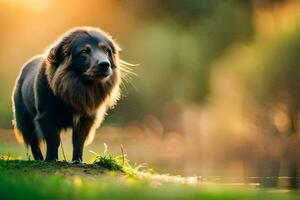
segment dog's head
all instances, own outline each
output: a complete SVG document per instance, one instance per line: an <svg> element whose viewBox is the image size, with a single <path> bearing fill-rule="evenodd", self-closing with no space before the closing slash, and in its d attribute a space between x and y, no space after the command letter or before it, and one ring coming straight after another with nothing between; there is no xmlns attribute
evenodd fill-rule
<svg viewBox="0 0 300 200"><path fill-rule="evenodd" d="M119 47L112 39L109 35L96 28L76 28L66 33L50 50L47 56L47 60L54 69L54 70L62 67L66 70L75 74L84 80L89 81L100 82L104 82L110 79L114 73L118 70L118 57Z"/></svg>
<svg viewBox="0 0 300 200"><path fill-rule="evenodd" d="M113 106L119 98L119 87L121 80L121 73L124 61L119 60L119 48L109 35L96 28L82 27L69 31L61 37L58 40L47 52L46 50L45 61L46 73L49 84L54 94L64 99L67 103L72 105L78 111L92 113L99 105L105 103L110 106Z"/></svg>

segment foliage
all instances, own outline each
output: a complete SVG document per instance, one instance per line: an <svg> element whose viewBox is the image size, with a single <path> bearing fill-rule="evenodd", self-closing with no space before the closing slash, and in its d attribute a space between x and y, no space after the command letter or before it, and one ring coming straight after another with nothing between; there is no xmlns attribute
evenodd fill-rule
<svg viewBox="0 0 300 200"><path fill-rule="evenodd" d="M97 153L95 160L94 159L93 164L102 166L103 167L109 170L118 171L124 172L123 171L123 165L119 164L120 163L118 157L112 157L114 156L107 154L109 155L98 155Z"/></svg>

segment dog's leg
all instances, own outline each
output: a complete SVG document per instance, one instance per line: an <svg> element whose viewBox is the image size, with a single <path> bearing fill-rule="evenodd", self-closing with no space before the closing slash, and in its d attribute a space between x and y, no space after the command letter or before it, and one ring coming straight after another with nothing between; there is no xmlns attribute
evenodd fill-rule
<svg viewBox="0 0 300 200"><path fill-rule="evenodd" d="M82 158L84 143L87 137L94 122L94 118L90 117L81 117L78 121L74 123L73 128L72 143L73 141L73 156L72 161L75 162L82 162Z"/></svg>
<svg viewBox="0 0 300 200"><path fill-rule="evenodd" d="M47 151L45 161L49 162L58 160L58 148L60 144L60 134L59 136L60 131L52 120L48 118L37 118L36 120L36 124L38 129L44 137L45 141L46 139Z"/></svg>
<svg viewBox="0 0 300 200"><path fill-rule="evenodd" d="M25 141L30 147L34 158L36 160L43 160L43 156L40 149L39 144L40 141L39 141L35 128L33 120L29 115L18 115L17 114L16 119L18 125L16 128L20 130Z"/></svg>
<svg viewBox="0 0 300 200"><path fill-rule="evenodd" d="M39 160L41 161L43 160L43 156L41 150L39 146L38 141L35 141L30 144L31 150L35 160Z"/></svg>

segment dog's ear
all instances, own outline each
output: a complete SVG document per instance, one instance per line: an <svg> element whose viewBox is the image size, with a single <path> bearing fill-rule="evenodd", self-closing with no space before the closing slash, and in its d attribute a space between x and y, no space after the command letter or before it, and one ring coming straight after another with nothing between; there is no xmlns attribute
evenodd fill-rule
<svg viewBox="0 0 300 200"><path fill-rule="evenodd" d="M112 39L108 41L108 43L111 47L112 48L112 52L115 54L119 54L122 50L118 44Z"/></svg>
<svg viewBox="0 0 300 200"><path fill-rule="evenodd" d="M65 37L63 38L52 46L47 56L47 59L51 65L55 66L59 66L64 60L68 55L70 53L71 39L70 37Z"/></svg>
<svg viewBox="0 0 300 200"><path fill-rule="evenodd" d="M59 42L52 47L51 48L47 56L47 59L51 65L56 66L57 66L61 63L62 63L64 59L64 55L63 54L64 50L62 49L64 49L63 44L62 42Z"/></svg>

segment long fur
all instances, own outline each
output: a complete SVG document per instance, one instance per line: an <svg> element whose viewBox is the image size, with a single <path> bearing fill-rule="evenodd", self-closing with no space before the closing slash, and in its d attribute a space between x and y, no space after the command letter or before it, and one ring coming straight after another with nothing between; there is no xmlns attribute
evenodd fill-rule
<svg viewBox="0 0 300 200"><path fill-rule="evenodd" d="M90 115L93 115L101 103L105 107L113 106L117 101L120 97L119 86L121 79L120 80L119 70L115 70L115 71L111 78L102 84L96 83L85 83L72 71L68 70L68 60L66 63L59 66L57 70L51 65L48 64L46 67L47 78L50 86L55 95L62 97L64 101L71 105L79 113Z"/></svg>

